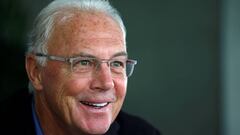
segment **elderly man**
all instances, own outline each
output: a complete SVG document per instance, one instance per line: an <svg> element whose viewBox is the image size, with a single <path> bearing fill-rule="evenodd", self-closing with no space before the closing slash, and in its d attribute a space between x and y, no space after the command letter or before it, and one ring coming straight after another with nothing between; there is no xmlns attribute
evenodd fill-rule
<svg viewBox="0 0 240 135"><path fill-rule="evenodd" d="M31 35L30 42L26 55L26 70L30 81L29 88L33 96L25 96L24 102L20 100L19 96L14 99L14 105L8 105L6 110L12 111L0 111L5 114L3 131L6 131L8 135L17 132L18 134L57 135L94 135L98 134L123 135L158 135L159 131L143 120L120 111L126 94L127 83L127 79L133 72L134 66L137 62L134 60L128 59L125 40L126 34L124 25L116 10L106 0L55 0L42 10L37 18Z"/></svg>

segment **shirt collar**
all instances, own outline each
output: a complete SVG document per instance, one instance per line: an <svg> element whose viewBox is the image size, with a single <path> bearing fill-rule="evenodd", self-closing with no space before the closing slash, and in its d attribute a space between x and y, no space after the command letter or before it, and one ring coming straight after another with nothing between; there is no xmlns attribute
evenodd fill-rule
<svg viewBox="0 0 240 135"><path fill-rule="evenodd" d="M42 131L42 128L41 128L39 120L36 114L35 105L34 104L34 100L32 103L32 115L34 123L35 129L36 129L35 133L36 131L36 135L44 135Z"/></svg>

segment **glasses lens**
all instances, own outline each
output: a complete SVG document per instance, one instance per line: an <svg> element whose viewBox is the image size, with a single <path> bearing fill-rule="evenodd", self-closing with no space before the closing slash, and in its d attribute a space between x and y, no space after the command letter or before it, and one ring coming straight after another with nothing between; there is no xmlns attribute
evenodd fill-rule
<svg viewBox="0 0 240 135"><path fill-rule="evenodd" d="M133 60L127 60L126 65L126 76L129 77L131 76L134 70L134 67L137 63L137 61Z"/></svg>
<svg viewBox="0 0 240 135"><path fill-rule="evenodd" d="M83 77L92 76L90 75L98 73L99 67L101 63L108 63L111 70L112 76L115 77L121 77L125 76L129 77L132 75L134 68L134 67L137 62L138 61L132 60L126 60L128 61L120 60L116 60L116 59L108 61L105 60L99 61L95 59L91 58L79 58L72 61L71 66L73 72L78 74L82 76Z"/></svg>

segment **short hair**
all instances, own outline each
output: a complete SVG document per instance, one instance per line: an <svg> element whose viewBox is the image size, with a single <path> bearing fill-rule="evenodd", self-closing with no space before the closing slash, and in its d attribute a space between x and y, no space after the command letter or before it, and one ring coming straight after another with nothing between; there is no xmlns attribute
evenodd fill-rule
<svg viewBox="0 0 240 135"><path fill-rule="evenodd" d="M126 44L126 30L121 17L117 10L112 6L111 5L108 0L55 0L51 3L40 12L36 19L34 23L34 26L29 36L29 42L28 44L27 53L43 53L47 54L48 50L47 49L47 43L54 29L54 22L57 16L61 15L60 16L63 21L67 18L73 16L74 14L78 14L79 13L71 12L71 9L74 9L74 11L87 12L100 12L105 14L112 18L119 26L122 31L124 40L124 44ZM38 57L37 60L38 64L44 66L46 62L46 58L42 57Z"/></svg>
<svg viewBox="0 0 240 135"><path fill-rule="evenodd" d="M60 19L63 21L67 19L67 18L79 13L71 12L72 8L74 11L87 12L99 12L107 15L113 19L119 26L122 31L123 36L124 40L124 44L126 45L126 30L124 24L120 15L116 9L112 6L111 5L108 0L55 0L48 5L48 6L41 10L34 22L33 28L29 36L29 40L28 47L26 53L42 53L46 54L48 53L47 46L48 41L54 29L54 23L56 18L57 20L57 17L61 17ZM37 63L43 66L46 64L46 58L42 57L36 57ZM32 91L33 93L34 89L32 85L30 81L29 83L29 89L31 93Z"/></svg>

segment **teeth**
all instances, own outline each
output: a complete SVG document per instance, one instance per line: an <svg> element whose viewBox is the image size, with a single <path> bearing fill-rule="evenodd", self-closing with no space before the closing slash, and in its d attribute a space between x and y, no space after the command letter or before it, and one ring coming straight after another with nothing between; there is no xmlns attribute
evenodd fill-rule
<svg viewBox="0 0 240 135"><path fill-rule="evenodd" d="M108 104L109 103L103 103L95 104L96 103L92 104L93 106L102 107Z"/></svg>
<svg viewBox="0 0 240 135"><path fill-rule="evenodd" d="M98 108L103 107L109 104L107 103L109 102L101 103L94 103L82 101L80 102L82 103L89 106L97 107Z"/></svg>

